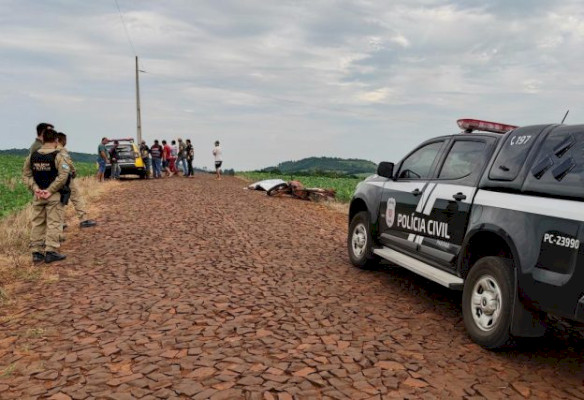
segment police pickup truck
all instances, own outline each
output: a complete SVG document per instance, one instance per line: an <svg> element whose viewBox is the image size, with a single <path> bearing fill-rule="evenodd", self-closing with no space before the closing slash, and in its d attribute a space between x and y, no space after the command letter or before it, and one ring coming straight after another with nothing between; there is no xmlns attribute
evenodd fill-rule
<svg viewBox="0 0 584 400"><path fill-rule="evenodd" d="M503 347L514 337L536 337L544 334L546 317L550 314L584 323L584 251L579 247L584 238L584 125L540 125L520 127L464 118L457 123L464 131L460 134L438 137L424 142L397 164L381 162L376 174L359 184L350 204L348 246L350 260L356 267L365 267L383 258L449 288L462 290L462 310L465 327L473 341L487 348Z"/></svg>

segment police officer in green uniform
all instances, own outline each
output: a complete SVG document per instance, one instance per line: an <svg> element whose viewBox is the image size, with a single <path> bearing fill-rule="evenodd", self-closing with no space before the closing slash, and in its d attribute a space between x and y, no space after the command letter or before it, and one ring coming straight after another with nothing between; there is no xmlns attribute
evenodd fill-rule
<svg viewBox="0 0 584 400"><path fill-rule="evenodd" d="M51 124L47 123L39 123L36 128L37 132L37 137L31 146L29 150L29 154L31 154L37 151L42 147L43 143L43 135L45 130L49 129L53 129L55 127Z"/></svg>
<svg viewBox="0 0 584 400"><path fill-rule="evenodd" d="M58 149L57 132L51 129L45 129L43 135L43 143L42 147L28 156L23 167L23 174L25 183L34 194L32 208L30 245L32 252L32 259L34 264L44 262L48 263L63 260L66 256L57 252L60 246L59 239L62 233L61 206L61 191L65 186L71 169Z"/></svg>
<svg viewBox="0 0 584 400"><path fill-rule="evenodd" d="M69 172L71 176L69 187L71 192L70 197L80 222L80 228L86 228L96 226L96 221L86 218L87 214L85 201L81 194L76 182L76 172L74 164L66 148L67 140L67 135L60 131L57 135L59 144L57 148L61 153L69 167ZM64 224L64 215L65 207L62 207L63 214L62 219Z"/></svg>

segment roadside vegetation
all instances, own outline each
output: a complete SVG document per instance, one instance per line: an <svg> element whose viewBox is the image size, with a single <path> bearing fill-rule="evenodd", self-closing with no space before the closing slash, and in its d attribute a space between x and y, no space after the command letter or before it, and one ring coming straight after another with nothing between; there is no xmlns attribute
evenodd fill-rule
<svg viewBox="0 0 584 400"><path fill-rule="evenodd" d="M285 181L298 180L306 187L317 187L329 189L334 189L336 192L336 200L343 203L349 202L355 190L356 185L364 178L351 176L347 177L337 173L336 176L321 176L314 174L287 174L267 172L239 172L236 174L252 182L269 179L281 179Z"/></svg>

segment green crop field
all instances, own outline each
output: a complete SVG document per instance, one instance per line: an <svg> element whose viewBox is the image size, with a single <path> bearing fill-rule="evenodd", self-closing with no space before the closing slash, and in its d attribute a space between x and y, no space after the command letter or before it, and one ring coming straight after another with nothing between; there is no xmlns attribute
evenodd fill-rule
<svg viewBox="0 0 584 400"><path fill-rule="evenodd" d="M300 181L305 187L310 187L331 188L336 190L336 199L341 202L349 202L354 192L356 185L363 179L355 178L334 178L314 176L307 176L284 174L280 175L260 172L238 172L237 175L241 176L251 181L258 181L268 179L281 179L285 181L296 180Z"/></svg>
<svg viewBox="0 0 584 400"><path fill-rule="evenodd" d="M0 218L4 217L12 212L22 208L31 201L32 197L31 193L22 182L22 168L26 157L9 155L0 155ZM78 176L86 176L94 174L96 170L95 164L89 163L74 163L78 172Z"/></svg>

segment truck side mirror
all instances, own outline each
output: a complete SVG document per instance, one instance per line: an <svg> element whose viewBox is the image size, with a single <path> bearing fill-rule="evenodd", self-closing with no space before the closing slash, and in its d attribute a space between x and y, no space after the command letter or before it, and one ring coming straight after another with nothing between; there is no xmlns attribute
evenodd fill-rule
<svg viewBox="0 0 584 400"><path fill-rule="evenodd" d="M377 169L377 175L387 178L392 179L393 175L394 163L388 162L380 162Z"/></svg>

